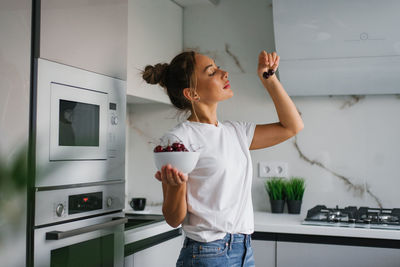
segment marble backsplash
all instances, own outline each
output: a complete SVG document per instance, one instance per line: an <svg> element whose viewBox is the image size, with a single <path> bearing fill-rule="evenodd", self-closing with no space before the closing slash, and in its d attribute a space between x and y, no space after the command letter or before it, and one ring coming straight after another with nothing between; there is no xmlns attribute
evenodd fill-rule
<svg viewBox="0 0 400 267"><path fill-rule="evenodd" d="M296 136L280 144L264 149L251 151L254 177L252 190L254 210L270 211L269 202L264 187L265 178L258 177L258 162L263 161L282 161L289 163L289 176L300 176L305 178L306 184L302 213L317 204L346 206L351 205L391 208L400 206L400 197L396 189L400 186L399 172L397 168L400 161L400 120L396 119L396 114L400 114L400 97L395 95L370 95L365 97L355 96L292 97L303 117L305 129ZM156 170L152 156L152 149L162 134L183 119L172 106L161 104L141 104L128 106L127 139L127 197L147 197L150 204L162 203L162 192L160 183L153 176ZM278 120L272 100L254 77L253 88L242 86L251 82L231 76L232 89L235 93L234 97L220 104L218 116L221 121L225 119L251 121L257 123L272 123Z"/></svg>

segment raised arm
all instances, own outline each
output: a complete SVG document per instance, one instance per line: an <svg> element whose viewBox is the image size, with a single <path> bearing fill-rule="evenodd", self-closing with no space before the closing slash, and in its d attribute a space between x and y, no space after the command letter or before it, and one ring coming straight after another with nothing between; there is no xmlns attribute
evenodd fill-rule
<svg viewBox="0 0 400 267"><path fill-rule="evenodd" d="M265 148L275 145L284 141L295 135L304 128L303 120L298 112L296 107L277 78L275 74L266 79L263 77L263 73L268 71L270 69L277 70L279 63L279 57L275 52L268 54L264 51L262 51L259 56L258 73L259 78L271 97L275 106L279 120L279 122L267 124L261 124L256 126L252 142L250 148L250 150Z"/></svg>

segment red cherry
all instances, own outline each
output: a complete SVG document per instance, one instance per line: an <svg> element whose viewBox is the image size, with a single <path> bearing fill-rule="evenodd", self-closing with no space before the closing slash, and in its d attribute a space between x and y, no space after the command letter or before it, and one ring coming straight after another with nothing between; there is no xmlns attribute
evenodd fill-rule
<svg viewBox="0 0 400 267"><path fill-rule="evenodd" d="M182 147L183 144L181 144L177 142L176 142L172 144L172 147L176 150L178 148Z"/></svg>
<svg viewBox="0 0 400 267"><path fill-rule="evenodd" d="M174 150L172 146L168 146L163 150L166 152L173 152Z"/></svg>
<svg viewBox="0 0 400 267"><path fill-rule="evenodd" d="M178 149L177 147L175 151L180 152L184 151L183 148L179 147Z"/></svg>
<svg viewBox="0 0 400 267"><path fill-rule="evenodd" d="M184 153L185 152L189 152L189 150L185 148L183 148Z"/></svg>
<svg viewBox="0 0 400 267"><path fill-rule="evenodd" d="M159 145L155 147L153 151L157 153L159 152L163 152L163 147L160 145Z"/></svg>

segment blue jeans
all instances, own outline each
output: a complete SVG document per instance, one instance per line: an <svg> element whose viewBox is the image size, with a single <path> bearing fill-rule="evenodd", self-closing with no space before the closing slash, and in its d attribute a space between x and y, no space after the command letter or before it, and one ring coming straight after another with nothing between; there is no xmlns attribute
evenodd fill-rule
<svg viewBox="0 0 400 267"><path fill-rule="evenodd" d="M178 259L176 265L177 267L202 266L207 267L211 266L242 267L253 267L255 266L252 248L251 247L251 236L243 234L228 234L222 239L210 242L199 242L186 237Z"/></svg>

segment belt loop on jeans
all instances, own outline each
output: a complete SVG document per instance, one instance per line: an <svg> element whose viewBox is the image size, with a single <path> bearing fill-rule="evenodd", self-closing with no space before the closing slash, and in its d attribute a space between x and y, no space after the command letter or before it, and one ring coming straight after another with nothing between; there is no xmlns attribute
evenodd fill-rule
<svg viewBox="0 0 400 267"><path fill-rule="evenodd" d="M249 245L247 246L251 246L251 234L246 234L246 246Z"/></svg>
<svg viewBox="0 0 400 267"><path fill-rule="evenodd" d="M231 233L228 235L230 235L229 246L229 250L233 249L232 248L232 245L234 237L235 236Z"/></svg>
<svg viewBox="0 0 400 267"><path fill-rule="evenodd" d="M183 248L186 248L187 246L188 241L189 241L187 237L185 237L183 244Z"/></svg>

